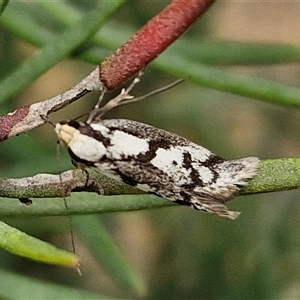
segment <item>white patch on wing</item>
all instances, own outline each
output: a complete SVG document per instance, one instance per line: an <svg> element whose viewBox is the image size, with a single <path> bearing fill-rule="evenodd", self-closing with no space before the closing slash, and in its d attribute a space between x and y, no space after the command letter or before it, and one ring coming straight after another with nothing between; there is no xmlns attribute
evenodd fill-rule
<svg viewBox="0 0 300 300"><path fill-rule="evenodd" d="M206 167L193 164L192 164L199 174L204 184L210 184L214 176L211 170L210 169Z"/></svg>
<svg viewBox="0 0 300 300"><path fill-rule="evenodd" d="M90 161L91 162L95 162L101 159L106 153L106 149L102 143L93 138L86 135L80 134L81 133L77 130L73 135L73 137L69 143L68 142L68 146L76 156L84 160Z"/></svg>
<svg viewBox="0 0 300 300"><path fill-rule="evenodd" d="M126 133L122 131L117 130L110 136L111 142L111 146L108 146L107 149L109 153L108 156L112 159L122 159L122 156L128 157L129 156L135 156L141 153L146 153L149 149L149 144L147 140L139 138L130 134Z"/></svg>
<svg viewBox="0 0 300 300"><path fill-rule="evenodd" d="M155 153L156 155L150 162L156 167L161 170L166 171L170 170L172 167L172 170L175 166L176 168L181 170L183 157L182 152L180 149L173 147L169 149L165 149L161 148L157 149Z"/></svg>
<svg viewBox="0 0 300 300"><path fill-rule="evenodd" d="M100 131L102 135L104 135L108 133L109 133L110 130L101 123L93 123L89 125L96 131Z"/></svg>
<svg viewBox="0 0 300 300"><path fill-rule="evenodd" d="M165 173L171 178L179 185L190 183L190 177L189 179L190 171L187 169L182 167L183 161L183 152L180 148L182 147L173 147L169 149L160 148L155 152L156 156L150 161L153 165Z"/></svg>
<svg viewBox="0 0 300 300"><path fill-rule="evenodd" d="M161 170L165 171L165 172L175 168L177 169L181 169L182 167L183 158L183 154L181 150L177 148L173 147L169 149L158 148L156 152L156 156L150 161L154 166ZM174 162L176 162L175 166Z"/></svg>
<svg viewBox="0 0 300 300"><path fill-rule="evenodd" d="M201 146L191 143L191 146L189 147L181 147L182 149L182 151L188 152L190 153L193 160L194 161L205 162L213 153L207 149Z"/></svg>

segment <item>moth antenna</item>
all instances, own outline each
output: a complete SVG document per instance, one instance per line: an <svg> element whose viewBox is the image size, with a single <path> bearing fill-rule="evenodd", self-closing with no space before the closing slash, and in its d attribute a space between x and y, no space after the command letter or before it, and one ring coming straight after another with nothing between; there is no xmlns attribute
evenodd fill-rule
<svg viewBox="0 0 300 300"><path fill-rule="evenodd" d="M60 147L62 142L59 138L57 141L56 156L57 166L59 174L59 179L61 187L61 192L63 196L63 200L65 208L68 212L69 208L65 195L65 192L63 186L63 182L60 160ZM75 255L76 251L74 239L74 233L72 223L72 218L70 214L68 217L68 220L70 229L71 243L72 251ZM80 275L81 275L81 271L79 267L76 268L79 274Z"/></svg>
<svg viewBox="0 0 300 300"><path fill-rule="evenodd" d="M89 113L85 113L83 114L78 116L70 120L74 121L86 116L90 114Z"/></svg>
<svg viewBox="0 0 300 300"><path fill-rule="evenodd" d="M40 115L41 120L42 119L47 123L53 126L54 128L55 126L55 124L47 117L49 116L44 115Z"/></svg>
<svg viewBox="0 0 300 300"><path fill-rule="evenodd" d="M58 135L57 136L57 140L56 157L57 167L60 172L61 167L60 169L60 165L59 156L60 148L59 148L63 143L60 139ZM56 124L51 121L46 115L40 115L40 116L45 122L49 124L55 128L56 126ZM61 177L60 180L61 182Z"/></svg>
<svg viewBox="0 0 300 300"><path fill-rule="evenodd" d="M125 105L129 104L134 103L157 94L161 93L172 88L177 85L183 82L184 80L185 79L180 79L172 83L161 88L157 89L142 96L131 99L127 100L129 101L119 103L118 107L119 106Z"/></svg>

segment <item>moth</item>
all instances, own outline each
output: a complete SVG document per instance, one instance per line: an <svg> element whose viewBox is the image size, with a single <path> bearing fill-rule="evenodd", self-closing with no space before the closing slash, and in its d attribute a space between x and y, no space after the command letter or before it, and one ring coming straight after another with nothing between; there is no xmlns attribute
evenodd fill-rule
<svg viewBox="0 0 300 300"><path fill-rule="evenodd" d="M123 89L120 95L110 101L103 107L99 109L101 98L84 123L83 121L63 121L56 124L55 130L59 138L67 147L70 155L75 165L85 168L92 168L107 176L179 204L189 206L200 211L213 214L230 219L234 219L240 214L236 211L229 211L225 205L227 201L238 195L242 187L246 186L249 180L256 176L259 166L259 158L251 157L228 161L216 155L207 149L177 135L158 128L131 120L121 119L101 119L108 110L120 105L141 100L128 95L132 88L140 79L136 78L129 88Z"/></svg>

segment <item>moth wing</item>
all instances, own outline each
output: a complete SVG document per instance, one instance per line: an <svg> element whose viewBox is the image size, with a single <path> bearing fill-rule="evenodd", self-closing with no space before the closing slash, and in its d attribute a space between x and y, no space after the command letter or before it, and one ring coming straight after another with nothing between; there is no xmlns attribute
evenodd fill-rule
<svg viewBox="0 0 300 300"><path fill-rule="evenodd" d="M134 165L133 163L121 161L117 163L116 162L117 168L113 173L109 174L104 172L98 171L118 180L130 185L135 186L147 192L153 193L165 199L170 200L178 204L189 206L197 210L208 213L215 214L219 216L234 219L240 214L239 212L229 211L223 203L225 200L220 194L219 197L213 197L211 193L197 192L174 182L174 178L165 174L157 174L157 176L153 176L153 174L159 171L153 168L152 172L147 177L147 172L145 172L145 167L140 165ZM147 168L148 172L149 168Z"/></svg>
<svg viewBox="0 0 300 300"><path fill-rule="evenodd" d="M183 190L186 195L189 195L189 201L175 200L176 203L190 206L195 209L204 212L212 214L215 214L221 217L225 217L233 220L237 218L239 216L240 212L234 211L230 211L223 203L218 200L218 201L210 195L205 195L192 192L185 190Z"/></svg>

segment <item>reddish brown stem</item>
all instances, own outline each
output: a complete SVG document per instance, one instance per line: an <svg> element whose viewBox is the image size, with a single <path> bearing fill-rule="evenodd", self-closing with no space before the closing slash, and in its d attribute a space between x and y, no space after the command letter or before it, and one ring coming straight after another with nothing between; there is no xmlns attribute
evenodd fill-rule
<svg viewBox="0 0 300 300"><path fill-rule="evenodd" d="M12 128L21 121L28 115L29 111L29 106L25 106L21 108L12 113L6 115L0 118L0 141L6 140L7 139Z"/></svg>
<svg viewBox="0 0 300 300"><path fill-rule="evenodd" d="M206 11L215 0L174 0L168 6L152 19L130 39L106 60L100 64L100 79L106 86L109 90L113 89L127 80L137 72L142 69L188 29L196 19Z"/></svg>

